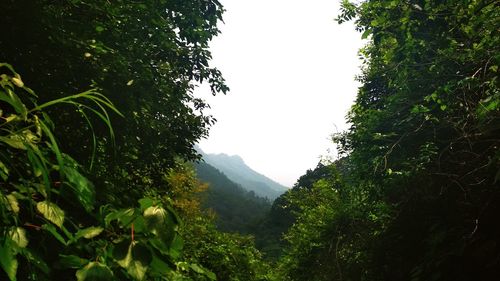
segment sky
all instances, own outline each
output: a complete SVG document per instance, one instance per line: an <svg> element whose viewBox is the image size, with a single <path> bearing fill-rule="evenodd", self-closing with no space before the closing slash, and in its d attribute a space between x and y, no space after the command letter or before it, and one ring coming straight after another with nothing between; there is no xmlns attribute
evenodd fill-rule
<svg viewBox="0 0 500 281"><path fill-rule="evenodd" d="M213 57L211 64L221 70L231 91L226 95L211 96L208 87L201 86L195 92L211 105L210 113L219 121L210 129L210 136L198 144L205 153L223 153L241 156L251 168L290 188L308 169L313 169L322 157L329 155L334 157L335 152L331 134L347 129L345 117L355 98L359 83L355 81L355 76L360 73L358 51L363 44L352 23L337 24L334 20L339 12L339 0L221 0L225 8L224 23L220 28L222 33L209 44Z"/></svg>

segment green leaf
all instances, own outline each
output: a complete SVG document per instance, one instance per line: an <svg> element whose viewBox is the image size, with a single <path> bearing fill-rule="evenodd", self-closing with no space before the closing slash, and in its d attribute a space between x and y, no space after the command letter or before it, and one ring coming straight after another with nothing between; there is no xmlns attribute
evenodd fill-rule
<svg viewBox="0 0 500 281"><path fill-rule="evenodd" d="M134 279L139 280L144 280L145 276L146 273L148 268L148 264L145 264L138 260L132 260L130 264L127 269L127 273L131 275Z"/></svg>
<svg viewBox="0 0 500 281"><path fill-rule="evenodd" d="M52 234L54 238L55 238L60 242L65 245L68 245L68 243L63 237L57 230L53 225L49 224L44 224L43 226L42 224L42 229L47 231Z"/></svg>
<svg viewBox="0 0 500 281"><path fill-rule="evenodd" d="M79 201L82 206L89 212L93 210L95 202L95 192L93 184L85 177L79 173L76 169L66 166L63 172L67 180L75 195Z"/></svg>
<svg viewBox="0 0 500 281"><path fill-rule="evenodd" d="M361 39L365 39L371 34L371 30L370 29L366 29L363 33L361 37Z"/></svg>
<svg viewBox="0 0 500 281"><path fill-rule="evenodd" d="M17 113L21 115L22 120L26 120L27 115L27 111L26 107L19 97L11 90L7 88L6 92L2 91L0 91L0 101L4 101L11 105L15 110Z"/></svg>
<svg viewBox="0 0 500 281"><path fill-rule="evenodd" d="M89 260L73 255L64 255L60 254L59 257L60 257L59 262L62 267L67 268L75 268L73 269L81 268L85 265L89 263Z"/></svg>
<svg viewBox="0 0 500 281"><path fill-rule="evenodd" d="M105 281L114 280L113 272L109 269L109 267L105 265L98 262L91 262L84 267L76 272L77 281Z"/></svg>
<svg viewBox="0 0 500 281"><path fill-rule="evenodd" d="M183 247L184 246L184 242L181 236L176 234L173 239L171 243L169 253L171 257L175 259L181 256Z"/></svg>
<svg viewBox="0 0 500 281"><path fill-rule="evenodd" d="M156 235L169 244L174 237L176 221L175 216L165 209L161 207L157 206L153 206L146 209L143 214L145 221L146 228L152 233Z"/></svg>
<svg viewBox="0 0 500 281"><path fill-rule="evenodd" d="M7 181L9 174L9 170L5 164L1 161L0 162L0 177L5 181Z"/></svg>
<svg viewBox="0 0 500 281"><path fill-rule="evenodd" d="M135 210L134 208L130 208L128 209L123 209L110 212L105 218L105 225L109 225L111 221L116 220L118 220L121 225L123 226L127 226L134 220L137 215L135 214Z"/></svg>
<svg viewBox="0 0 500 281"><path fill-rule="evenodd" d="M61 209L55 204L48 201L41 201L43 202L38 202L36 206L37 209L45 218L53 223L59 227L61 227L64 221L64 219L65 215L63 210Z"/></svg>
<svg viewBox="0 0 500 281"><path fill-rule="evenodd" d="M148 208L144 211L143 215L145 219L146 227L152 231L153 233L157 234L156 232L159 227L162 226L166 225L166 224L168 220L168 213L164 208L157 206L153 206Z"/></svg>
<svg viewBox="0 0 500 281"><path fill-rule="evenodd" d="M9 231L8 235L11 240L15 243L17 247L22 248L23 248L27 247L28 243L28 240L26 236L26 232L24 228L20 227L14 227Z"/></svg>
<svg viewBox="0 0 500 281"><path fill-rule="evenodd" d="M199 273L203 273L205 272L204 269L202 269L199 265L195 264L191 264L190 266L192 270L193 269L195 272Z"/></svg>
<svg viewBox="0 0 500 281"><path fill-rule="evenodd" d="M0 203L1 203L6 206L9 211L11 211L15 213L19 213L20 210L18 201L16 197L11 193L4 197L0 197Z"/></svg>
<svg viewBox="0 0 500 281"><path fill-rule="evenodd" d="M148 267L152 260L152 255L149 249L145 246L136 241L132 241L125 250L125 241L116 246L113 252L113 255L116 261L119 265L127 270L127 273L137 280L143 280L147 271Z"/></svg>
<svg viewBox="0 0 500 281"><path fill-rule="evenodd" d="M139 199L138 201L140 205L141 210L143 211L154 205L154 200L150 198L146 197L146 198Z"/></svg>
<svg viewBox="0 0 500 281"><path fill-rule="evenodd" d="M160 276L164 276L168 273L173 271L173 269L165 262L161 259L155 255L154 254L152 260L150 264L150 269L153 274Z"/></svg>
<svg viewBox="0 0 500 281"><path fill-rule="evenodd" d="M91 239L99 235L104 229L102 227L98 227L92 226L78 231L75 236L75 239L78 239L82 237L87 239Z"/></svg>
<svg viewBox="0 0 500 281"><path fill-rule="evenodd" d="M15 257L15 252L11 245L11 243L7 242L10 240L6 240L8 241L3 245L0 245L0 264L2 268L6 273L8 277L11 281L15 281L16 279L16 275L18 266L18 262L16 258Z"/></svg>
<svg viewBox="0 0 500 281"><path fill-rule="evenodd" d="M17 149L26 150L26 146L21 136L17 134L13 135L9 135L11 136L9 137L0 136L0 141L1 141L12 147Z"/></svg>
<svg viewBox="0 0 500 281"><path fill-rule="evenodd" d="M197 273L202 274L206 276L211 280L215 280L217 279L215 274L212 272L208 270L197 264L190 264L190 268Z"/></svg>

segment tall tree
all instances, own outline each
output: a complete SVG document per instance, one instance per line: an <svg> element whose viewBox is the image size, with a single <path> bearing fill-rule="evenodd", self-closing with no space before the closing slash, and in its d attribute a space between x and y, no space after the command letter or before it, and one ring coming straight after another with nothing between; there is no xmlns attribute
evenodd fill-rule
<svg viewBox="0 0 500 281"><path fill-rule="evenodd" d="M92 164L93 179L98 183L111 182L115 192L127 191L131 195L142 189L130 185L159 184L161 180L157 171L173 165L175 156L195 158L196 154L192 147L195 142L206 134L214 119L202 112L208 105L192 94L196 83L207 81L214 94L228 90L219 71L209 66L210 54L207 43L219 32L217 25L221 20L223 9L219 1L145 1L141 2L84 0L78 1L17 1L9 0L2 4L3 13L2 26L8 27L0 38L0 58L15 65L32 87L41 90L40 96L43 101L88 89L90 85L96 87L120 109L124 116L109 115L116 131L113 139L108 137L97 143L97 150L92 153L93 139L84 138L93 131L101 137L107 128L96 124L92 127L80 119L72 118L71 109L53 114L55 122L63 121L65 125L57 133L61 140L65 150L88 167ZM98 156L94 162L89 155Z"/></svg>
<svg viewBox="0 0 500 281"><path fill-rule="evenodd" d="M303 196L296 199L303 207L299 214L299 221L290 229L291 246L282 263L292 265L288 271L285 265L283 273L295 281L294 272L312 280L422 280L494 280L499 277L500 229L495 222L500 205L499 178L500 164L498 150L500 143L500 88L498 83L500 7L496 1L384 1L343 2L339 21L355 20L357 28L369 42L361 51L364 64L358 96L349 114L350 130L334 137L345 160L340 168L343 184L337 196L326 189L331 199L324 202ZM326 257L312 278L298 262ZM327 238L336 241L333 252L329 252ZM323 208L328 215L323 221L316 213ZM300 246L313 249L307 254L296 251ZM313 226L307 216L323 223ZM311 200L319 205L307 205Z"/></svg>

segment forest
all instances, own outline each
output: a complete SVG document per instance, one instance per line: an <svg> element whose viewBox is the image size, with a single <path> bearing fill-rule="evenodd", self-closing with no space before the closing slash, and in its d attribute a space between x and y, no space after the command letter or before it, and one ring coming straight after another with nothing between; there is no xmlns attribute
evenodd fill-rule
<svg viewBox="0 0 500 281"><path fill-rule="evenodd" d="M500 61L500 4L494 0L374 0L356 1L342 0L337 23L352 22L366 44L359 52L362 65L358 94L346 118L350 128L331 137L338 149L338 158L306 172L294 186L272 202L235 186L219 171L203 162L195 146L200 139L207 137L216 117L206 113L210 105L193 93L196 85L207 83L213 95L231 94L222 72L212 65L209 42L219 34L225 8L216 0L144 0L140 1L62 0L2 0L0 23L0 268L0 280L172 280L365 281L500 280L500 87L498 77Z"/></svg>

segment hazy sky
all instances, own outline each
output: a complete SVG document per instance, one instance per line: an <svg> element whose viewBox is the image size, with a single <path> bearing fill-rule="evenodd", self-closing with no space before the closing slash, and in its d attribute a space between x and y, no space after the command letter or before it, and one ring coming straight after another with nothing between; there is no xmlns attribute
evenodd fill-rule
<svg viewBox="0 0 500 281"><path fill-rule="evenodd" d="M289 0L221 0L227 11L224 16L225 25L221 26L222 34L211 43L213 58L212 64L221 70L231 90L228 95L219 95L212 98L205 87L198 88L197 94L205 98L212 107L211 113L218 121L211 129L209 138L201 141L199 145L207 153L239 154L251 168L289 187L308 169L314 168L322 155L333 149L330 137L332 133L346 129L345 116L354 99L359 84L354 79L359 70L358 50L362 45L360 37L351 23L340 25L334 21L339 12L339 0L313 0L309 1Z"/></svg>

